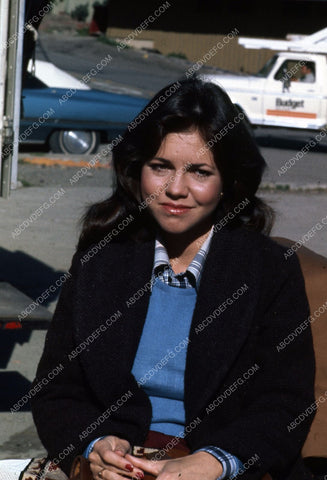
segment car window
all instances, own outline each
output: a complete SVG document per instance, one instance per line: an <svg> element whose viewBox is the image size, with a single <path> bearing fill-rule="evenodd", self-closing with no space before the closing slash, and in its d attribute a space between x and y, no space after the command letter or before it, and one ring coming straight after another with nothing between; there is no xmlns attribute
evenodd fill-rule
<svg viewBox="0 0 327 480"><path fill-rule="evenodd" d="M24 83L23 88L30 89L40 89L49 88L43 82L33 75L31 73L27 72L27 74L24 80Z"/></svg>
<svg viewBox="0 0 327 480"><path fill-rule="evenodd" d="M315 62L308 62L303 60L287 59L283 63L276 73L274 79L278 81L285 80L294 81L296 82L313 83L315 82Z"/></svg>
<svg viewBox="0 0 327 480"><path fill-rule="evenodd" d="M256 75L256 76L261 77L267 77L270 73L275 64L277 59L277 55L272 56L267 62L259 71Z"/></svg>

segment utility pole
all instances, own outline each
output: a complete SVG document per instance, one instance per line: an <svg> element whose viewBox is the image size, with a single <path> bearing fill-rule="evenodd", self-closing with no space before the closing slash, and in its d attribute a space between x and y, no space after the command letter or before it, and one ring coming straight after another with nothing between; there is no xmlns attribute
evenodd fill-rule
<svg viewBox="0 0 327 480"><path fill-rule="evenodd" d="M1 196L2 174L2 155L5 132L5 121L4 117L5 103L6 81L7 53L8 30L9 12L9 0L0 0L0 150L1 154L0 167L0 194Z"/></svg>
<svg viewBox="0 0 327 480"><path fill-rule="evenodd" d="M0 172L0 196L6 198L10 195L11 183L15 188L17 180L18 144L21 91L22 50L23 38L24 0L0 0L0 112L0 149L1 153ZM12 176L12 167L14 164L15 168Z"/></svg>

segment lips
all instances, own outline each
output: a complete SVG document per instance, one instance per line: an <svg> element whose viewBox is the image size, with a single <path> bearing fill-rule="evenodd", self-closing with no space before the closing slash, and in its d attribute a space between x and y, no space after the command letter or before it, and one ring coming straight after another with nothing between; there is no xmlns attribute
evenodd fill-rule
<svg viewBox="0 0 327 480"><path fill-rule="evenodd" d="M163 203L165 204L161 204L162 208L167 212L171 214L177 215L185 213L194 208L186 205L178 204Z"/></svg>

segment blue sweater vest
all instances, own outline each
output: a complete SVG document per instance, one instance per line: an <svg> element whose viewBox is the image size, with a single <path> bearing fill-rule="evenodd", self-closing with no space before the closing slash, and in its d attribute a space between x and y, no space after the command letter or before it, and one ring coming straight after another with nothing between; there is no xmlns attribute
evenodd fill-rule
<svg viewBox="0 0 327 480"><path fill-rule="evenodd" d="M163 283L160 279L156 279L153 286L144 327L133 366L132 372L139 384L145 390L149 397L152 405L152 421L150 429L174 436L183 436L185 422L184 397L184 376L189 332L197 295L194 288L181 288L173 287Z"/></svg>

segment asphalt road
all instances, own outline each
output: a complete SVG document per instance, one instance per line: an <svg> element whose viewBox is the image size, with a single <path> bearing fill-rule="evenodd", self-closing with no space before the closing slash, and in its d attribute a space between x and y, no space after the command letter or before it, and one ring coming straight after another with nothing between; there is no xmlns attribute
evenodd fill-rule
<svg viewBox="0 0 327 480"><path fill-rule="evenodd" d="M162 55L129 49L118 50L115 46L106 44L92 37L74 36L66 34L57 34L41 33L36 55L38 59L50 61L80 79L100 62L110 55L113 59L89 81L92 87L105 90L134 93L139 93L150 97L161 88L183 76L191 63L182 59L172 58L167 58Z"/></svg>
<svg viewBox="0 0 327 480"><path fill-rule="evenodd" d="M317 188L327 189L327 143L325 139L313 149L309 150L306 154L306 146L310 140L315 138L316 133L296 131L290 132L286 130L275 131L272 129L258 129L255 134L262 153L267 163L267 168L262 181L267 184L273 184L293 188L304 188L308 189Z"/></svg>

